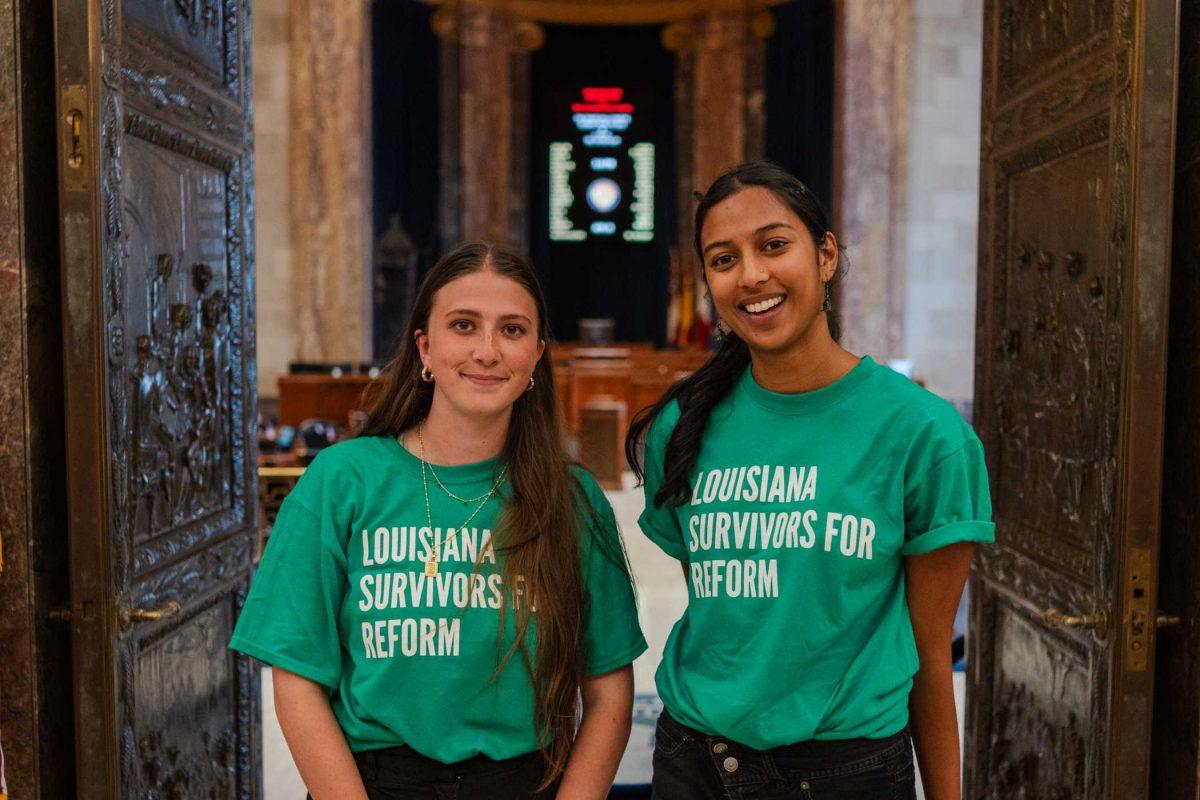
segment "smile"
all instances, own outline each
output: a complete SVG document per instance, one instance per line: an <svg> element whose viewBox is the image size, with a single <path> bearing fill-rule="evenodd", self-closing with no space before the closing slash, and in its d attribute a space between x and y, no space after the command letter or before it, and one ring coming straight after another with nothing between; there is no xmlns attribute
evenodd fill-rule
<svg viewBox="0 0 1200 800"><path fill-rule="evenodd" d="M739 304L739 308L743 311L752 315L763 314L773 309L782 304L787 295L779 294L752 302Z"/></svg>
<svg viewBox="0 0 1200 800"><path fill-rule="evenodd" d="M462 377L479 386L487 387L496 386L505 382L507 378L500 376L480 374L465 373L461 373Z"/></svg>

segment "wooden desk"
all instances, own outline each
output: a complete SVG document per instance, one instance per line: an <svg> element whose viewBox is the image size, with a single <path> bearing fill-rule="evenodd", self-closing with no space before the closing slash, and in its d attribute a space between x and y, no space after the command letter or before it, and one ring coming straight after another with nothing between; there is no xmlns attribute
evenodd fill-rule
<svg viewBox="0 0 1200 800"><path fill-rule="evenodd" d="M574 431L579 431L581 409L590 401L596 398L609 398L618 400L628 405L632 375L631 362L627 359L605 359L599 360L581 359L572 362L569 368L569 405L565 414L568 426Z"/></svg>
<svg viewBox="0 0 1200 800"><path fill-rule="evenodd" d="M630 418L639 411L656 403L674 383L692 374L707 362L712 355L711 351L691 350L667 351L634 352L632 359L633 370L628 401Z"/></svg>
<svg viewBox="0 0 1200 800"><path fill-rule="evenodd" d="M606 398L623 403L626 410L620 422L620 436L624 437L629 419L639 411L657 402L675 382L695 371L711 357L711 352L702 350L656 350L645 343L619 343L601 348L568 343L555 345L553 352L553 371L560 411L565 425L572 434L580 435L580 410L592 400ZM350 413L362 407L362 395L373 379L366 375L289 374L279 377L280 423L294 426L309 418L329 419L342 426L348 426Z"/></svg>
<svg viewBox="0 0 1200 800"><path fill-rule="evenodd" d="M296 426L307 419L315 418L331 420L341 426L348 426L350 412L361 408L361 399L363 392L373 379L366 375L354 373L335 377L327 374L288 374L278 377L280 424Z"/></svg>
<svg viewBox="0 0 1200 800"><path fill-rule="evenodd" d="M710 351L696 350L656 350L651 347L621 344L606 348L560 347L555 353L555 382L564 421L570 431L578 435L580 431L580 411L591 399L606 397L624 402L627 411L622 426L622 437L628 421L636 412L657 402L674 383L699 369L712 355Z"/></svg>

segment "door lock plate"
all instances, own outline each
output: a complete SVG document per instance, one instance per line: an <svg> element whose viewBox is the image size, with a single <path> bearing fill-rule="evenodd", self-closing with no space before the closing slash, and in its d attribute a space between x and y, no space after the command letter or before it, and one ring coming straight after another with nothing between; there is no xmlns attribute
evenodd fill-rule
<svg viewBox="0 0 1200 800"><path fill-rule="evenodd" d="M1150 548L1135 547L1130 549L1128 556L1126 594L1128 629L1126 633L1126 667L1131 672L1144 672L1148 667L1148 653L1151 641L1152 630L1156 623L1157 614L1150 614L1151 565Z"/></svg>

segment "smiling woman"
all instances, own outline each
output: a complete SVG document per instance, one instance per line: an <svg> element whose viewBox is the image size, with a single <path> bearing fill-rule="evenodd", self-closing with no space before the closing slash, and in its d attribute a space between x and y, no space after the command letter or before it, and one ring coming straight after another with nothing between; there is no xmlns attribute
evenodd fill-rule
<svg viewBox="0 0 1200 800"><path fill-rule="evenodd" d="M829 285L838 277L841 255L826 214L807 187L773 163L735 167L717 179L702 198L695 217L696 251L726 336L715 357L633 422L626 448L631 465L644 480L645 510L639 521L647 536L686 567L690 603L667 645L656 678L664 704L654 754L654 795L701 799L725 797L749 775L768 774L786 783L788 796L914 798L914 774L909 719L930 797L958 798L959 755L949 659L952 622L976 542L993 539L990 502L980 442L951 406L906 378L838 345ZM710 753L732 754L716 763Z"/></svg>
<svg viewBox="0 0 1200 800"><path fill-rule="evenodd" d="M502 246L479 243L460 246L434 264L419 288L400 352L373 387L372 407L358 436L322 450L284 502L231 645L275 666L276 708L298 768L314 798L412 797L387 788L396 779L424 798L450 773L464 796L512 800L553 796L558 786L570 797L606 797L630 732L633 660L647 647L639 629L629 576L612 511L592 477L570 465L563 451L549 355L546 305L532 266L524 257ZM405 685L421 686L420 693L396 692Z"/></svg>

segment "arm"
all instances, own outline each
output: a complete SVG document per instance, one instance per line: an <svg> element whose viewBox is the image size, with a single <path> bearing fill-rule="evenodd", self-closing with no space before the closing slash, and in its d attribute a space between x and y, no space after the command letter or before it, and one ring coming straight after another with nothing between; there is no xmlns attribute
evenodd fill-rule
<svg viewBox="0 0 1200 800"><path fill-rule="evenodd" d="M327 690L324 686L275 666L273 670L275 707L282 731L304 783L315 800L367 800L367 795L356 764L340 727L330 707Z"/></svg>
<svg viewBox="0 0 1200 800"><path fill-rule="evenodd" d="M954 620L974 551L973 543L961 542L925 554L905 557L906 593L920 663L910 696L909 707L917 758L926 795L929 800L961 800L960 748L957 718L952 683L951 646Z"/></svg>
<svg viewBox="0 0 1200 800"><path fill-rule="evenodd" d="M585 679L582 686L583 710L582 719L556 800L603 800L607 797L629 738L632 722L633 681L631 664L611 672Z"/></svg>

